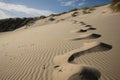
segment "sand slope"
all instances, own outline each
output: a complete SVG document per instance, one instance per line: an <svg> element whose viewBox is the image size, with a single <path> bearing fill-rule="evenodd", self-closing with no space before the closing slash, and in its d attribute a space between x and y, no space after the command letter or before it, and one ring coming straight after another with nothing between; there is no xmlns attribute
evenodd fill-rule
<svg viewBox="0 0 120 80"><path fill-rule="evenodd" d="M119 60L120 55L119 53L119 49L120 45L119 44L120 40L119 36L120 32L119 33L120 27L120 18L119 13L111 13L108 7L108 5L104 6L103 6L95 8L95 10L88 14L84 14L83 15L82 10L78 10L79 13L76 17L72 17L71 14L75 12L69 12L69 13L53 17L56 19L53 21L48 20L51 16L42 20L37 21L37 22L28 28L26 29L22 28L15 31L10 32L0 33L0 80L75 80L79 80L80 77L82 79L88 77L92 80L96 79L94 78L99 78L102 80L118 80L120 79ZM88 31L77 32L82 29ZM92 77L85 75L89 73ZM88 25L92 25L88 27L85 26ZM91 28L91 27L96 29L88 29ZM84 24L80 23L84 21ZM84 71L88 71L87 73Z"/></svg>

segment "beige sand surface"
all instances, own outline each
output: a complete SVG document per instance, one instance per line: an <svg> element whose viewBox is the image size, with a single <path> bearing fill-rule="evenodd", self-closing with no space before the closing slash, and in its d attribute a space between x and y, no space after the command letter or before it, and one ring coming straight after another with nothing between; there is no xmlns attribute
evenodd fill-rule
<svg viewBox="0 0 120 80"><path fill-rule="evenodd" d="M0 33L0 80L80 80L80 78L82 78L86 77L86 74L90 74L90 76L94 76L91 78L100 78L100 80L119 80L120 78L120 65L119 63L120 59L120 55L119 51L120 47L120 14L118 13L112 13L109 8L107 4L106 6L96 7L95 10L88 14L83 14L82 11L84 10L80 10L76 11L79 12L78 16L74 17L70 16L75 12L71 12L58 16L54 16L55 20L53 21L48 20L51 16L42 20L37 21L37 22L26 29L25 30L26 25L22 28L15 31L9 32ZM92 28L96 28L96 30L89 29L84 26L87 25L91 25ZM85 32L77 32L81 30L82 29L87 29L87 31ZM81 22L85 22L85 25L81 24ZM84 71L87 71L85 75L84 73ZM93 36L92 34L98 34ZM100 35L99 37L97 36Z"/></svg>

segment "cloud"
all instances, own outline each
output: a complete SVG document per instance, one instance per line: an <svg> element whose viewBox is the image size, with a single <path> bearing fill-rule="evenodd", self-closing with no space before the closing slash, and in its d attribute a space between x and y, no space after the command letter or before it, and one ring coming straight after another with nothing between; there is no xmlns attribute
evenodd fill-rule
<svg viewBox="0 0 120 80"><path fill-rule="evenodd" d="M60 2L61 6L73 6L75 2L79 1L77 0L71 0L67 1L61 0L57 0Z"/></svg>
<svg viewBox="0 0 120 80"><path fill-rule="evenodd" d="M85 1L87 0L82 0L81 3L78 4L78 6L82 6L87 3Z"/></svg>
<svg viewBox="0 0 120 80"><path fill-rule="evenodd" d="M78 6L82 6L86 3L84 2L82 2L78 4Z"/></svg>
<svg viewBox="0 0 120 80"><path fill-rule="evenodd" d="M0 19L9 18L14 16L7 15L4 11L0 10Z"/></svg>
<svg viewBox="0 0 120 80"><path fill-rule="evenodd" d="M85 4L86 0L68 0L70 1L62 0L57 0L60 2L61 6L77 6L75 7L79 6L83 6ZM79 2L80 2L80 3L79 4Z"/></svg>
<svg viewBox="0 0 120 80"><path fill-rule="evenodd" d="M54 13L54 12L47 10L42 10L31 8L28 7L24 5L14 4L7 3L3 2L0 2L0 8L1 10L5 10L11 12L11 13L14 12L18 12L30 15L36 16L40 15L38 16L43 15L48 15ZM0 11L2 12L0 13L5 15L3 11ZM6 16L7 16L7 15L6 14Z"/></svg>
<svg viewBox="0 0 120 80"><path fill-rule="evenodd" d="M75 2L73 1L70 1L66 2L62 2L62 6L70 6Z"/></svg>

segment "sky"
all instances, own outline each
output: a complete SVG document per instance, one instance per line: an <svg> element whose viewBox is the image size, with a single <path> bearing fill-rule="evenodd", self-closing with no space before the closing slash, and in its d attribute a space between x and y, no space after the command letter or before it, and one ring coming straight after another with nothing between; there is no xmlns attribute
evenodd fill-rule
<svg viewBox="0 0 120 80"><path fill-rule="evenodd" d="M88 6L98 5L102 4L106 4L111 2L111 0L0 0L0 19L14 17L34 17L43 15L47 16L47 15L59 13L63 12L68 11L74 8L80 8Z"/></svg>

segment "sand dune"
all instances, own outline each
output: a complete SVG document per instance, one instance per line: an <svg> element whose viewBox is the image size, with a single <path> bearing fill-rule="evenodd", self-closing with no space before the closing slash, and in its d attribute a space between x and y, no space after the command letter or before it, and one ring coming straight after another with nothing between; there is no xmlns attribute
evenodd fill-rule
<svg viewBox="0 0 120 80"><path fill-rule="evenodd" d="M118 64L120 59L118 58L120 57L119 50L120 45L119 44L120 39L119 37L120 31L119 33L120 27L119 28L120 22L120 18L119 13L112 13L109 8L108 5L104 5L106 6L95 7L95 10L91 11L89 12L91 13L83 13L83 9L79 10L77 10L78 15L72 16L72 14L77 11L72 11L67 13L61 14L57 16L48 16L47 18L36 21L35 23L26 28L17 29L17 30L9 32L0 33L0 80L81 80L79 79L84 80L89 78L89 80L119 80L120 78L120 71L119 69L120 65ZM81 33L80 30L84 30Z"/></svg>

